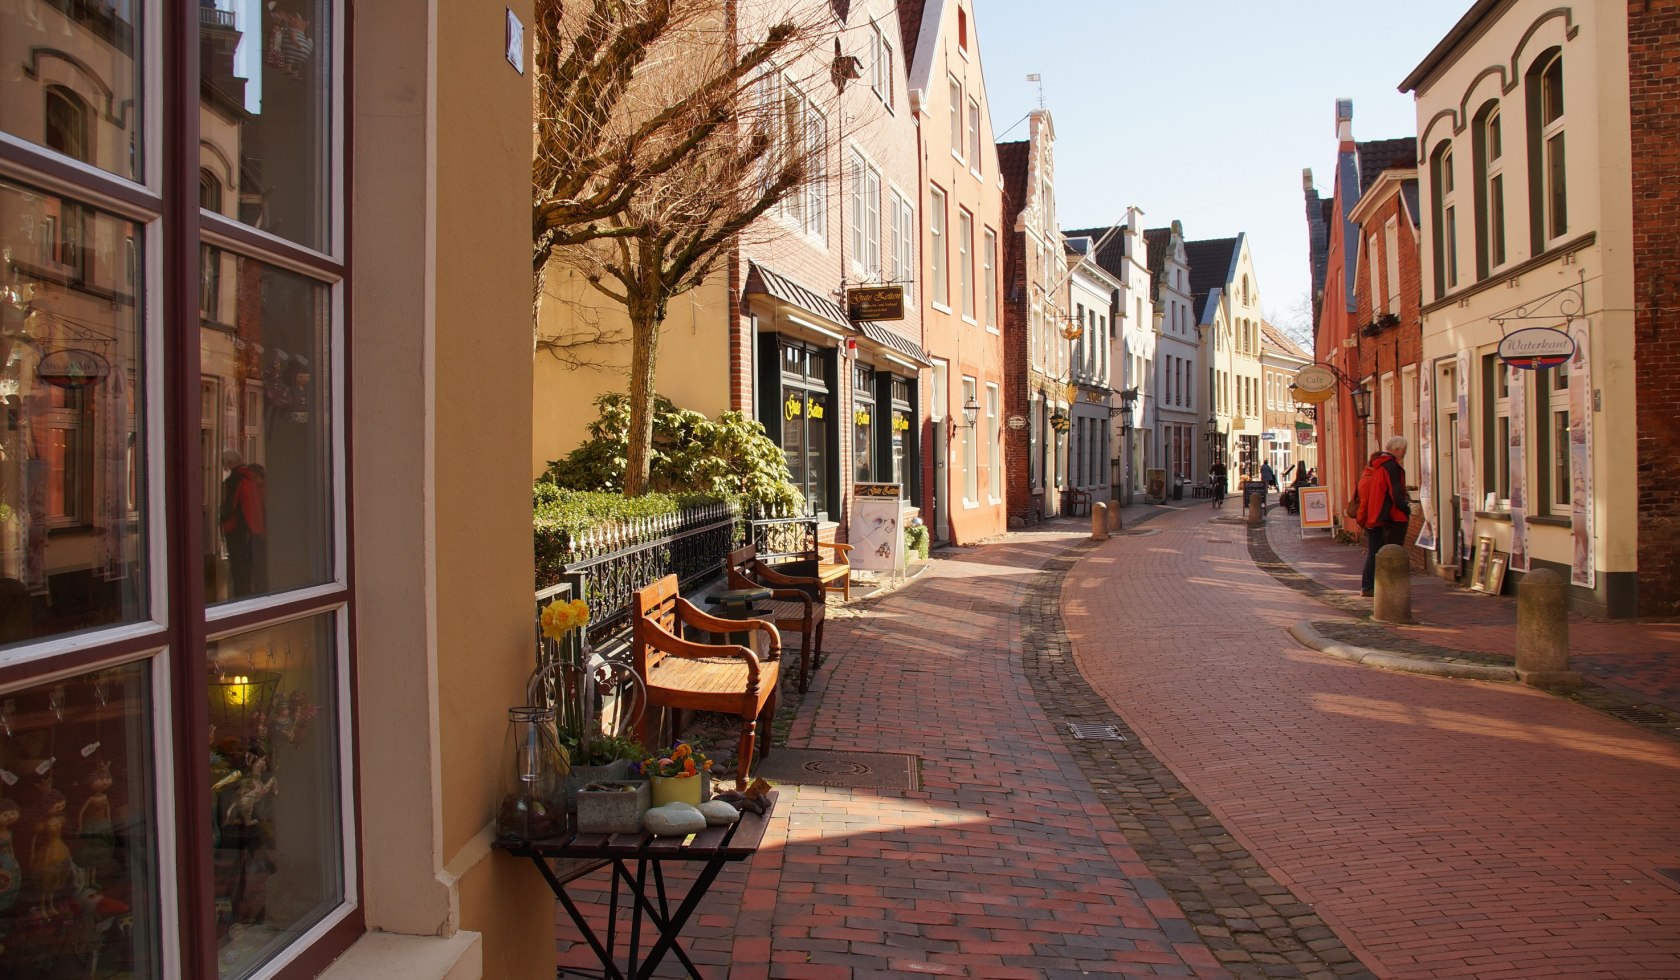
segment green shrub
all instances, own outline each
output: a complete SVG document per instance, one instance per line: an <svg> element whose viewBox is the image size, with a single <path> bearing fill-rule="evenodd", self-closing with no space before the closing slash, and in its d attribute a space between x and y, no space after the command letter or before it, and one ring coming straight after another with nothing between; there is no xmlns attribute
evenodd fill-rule
<svg viewBox="0 0 1680 980"><path fill-rule="evenodd" d="M738 412L724 412L714 421L695 411L679 408L666 398L655 397L649 485L654 492L703 494L741 499L744 504L803 514L804 498L790 482L784 453L766 434L762 425ZM621 393L606 393L595 400L599 415L588 426L589 437L563 459L552 461L542 479L562 489L622 493L628 448L629 400Z"/></svg>
<svg viewBox="0 0 1680 980"><path fill-rule="evenodd" d="M575 558L574 541L585 532L644 519L676 514L691 508L730 502L730 498L710 494L690 493L676 494L652 493L636 498L627 498L617 493L580 491L564 489L541 479L533 487L533 525L537 589L556 583L563 567Z"/></svg>
<svg viewBox="0 0 1680 980"><path fill-rule="evenodd" d="M904 531L907 551L913 552L920 558L925 560L929 557L931 541L928 527L924 524L905 525Z"/></svg>

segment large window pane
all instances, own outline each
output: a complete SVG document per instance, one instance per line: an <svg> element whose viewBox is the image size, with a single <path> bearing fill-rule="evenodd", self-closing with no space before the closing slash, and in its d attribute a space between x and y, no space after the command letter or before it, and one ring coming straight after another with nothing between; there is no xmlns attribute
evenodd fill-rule
<svg viewBox="0 0 1680 980"><path fill-rule="evenodd" d="M0 739L0 932L0 975L9 978L103 977L161 977L155 774L152 756L151 689L148 664L138 662L0 695L0 716L8 733Z"/></svg>
<svg viewBox="0 0 1680 980"><path fill-rule="evenodd" d="M226 251L208 249L201 259L220 268L213 274L206 270L200 280L221 282L214 309L201 319L202 442L207 533L206 582L211 601L225 601L323 583L331 578L333 529L328 342L328 288L318 282Z"/></svg>
<svg viewBox="0 0 1680 980"><path fill-rule="evenodd" d="M0 89L0 130L128 179L141 179L138 125L144 114L139 98L138 23L146 5L134 2L87 2L83 0L14 0L0 6Z"/></svg>
<svg viewBox="0 0 1680 980"><path fill-rule="evenodd" d="M233 636L208 644L209 754L213 799L211 840L220 976L245 977L317 923L346 900L339 748L342 733L337 698L338 675L333 615L327 614Z"/></svg>
<svg viewBox="0 0 1680 980"><path fill-rule="evenodd" d="M0 181L0 403L0 645L144 618L148 608L142 494L145 482L134 470L144 427L137 390L143 380L138 309L138 228L129 222L63 198Z"/></svg>
<svg viewBox="0 0 1680 980"><path fill-rule="evenodd" d="M214 0L214 7L207 0L200 4L200 171L221 187L220 206L204 200L203 207L319 251L330 248L329 201L330 197L332 4L327 0Z"/></svg>

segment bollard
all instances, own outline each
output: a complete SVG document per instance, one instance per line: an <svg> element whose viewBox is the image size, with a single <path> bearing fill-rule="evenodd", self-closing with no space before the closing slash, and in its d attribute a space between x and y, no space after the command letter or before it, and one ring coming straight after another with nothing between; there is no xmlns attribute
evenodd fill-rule
<svg viewBox="0 0 1680 980"><path fill-rule="evenodd" d="M1263 495L1253 494L1248 497L1246 518L1249 526L1260 526L1263 522Z"/></svg>
<svg viewBox="0 0 1680 980"><path fill-rule="evenodd" d="M1582 685L1580 674L1570 670L1568 660L1569 647L1566 611L1566 584L1559 574L1549 569L1539 569L1526 574L1517 587L1516 668L1519 680L1532 686L1559 689L1573 689Z"/></svg>
<svg viewBox="0 0 1680 980"><path fill-rule="evenodd" d="M1395 544L1388 544L1379 549L1375 561L1372 620L1393 623L1413 623L1410 581L1410 559L1405 547Z"/></svg>
<svg viewBox="0 0 1680 980"><path fill-rule="evenodd" d="M1107 514L1108 506L1101 501L1092 503L1091 510L1091 538L1095 541L1103 541L1109 539Z"/></svg>
<svg viewBox="0 0 1680 980"><path fill-rule="evenodd" d="M1119 500L1112 500L1107 503L1108 513L1108 529L1111 534L1119 531L1123 528L1122 509Z"/></svg>

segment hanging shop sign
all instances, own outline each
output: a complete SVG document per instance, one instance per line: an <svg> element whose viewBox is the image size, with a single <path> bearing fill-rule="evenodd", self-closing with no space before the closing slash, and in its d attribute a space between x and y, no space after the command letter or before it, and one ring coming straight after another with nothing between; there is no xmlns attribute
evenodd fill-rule
<svg viewBox="0 0 1680 980"><path fill-rule="evenodd" d="M1503 362L1515 368L1530 370L1556 367L1569 361L1575 353L1575 343L1568 333L1560 329L1544 327L1531 327L1517 330L1505 336L1499 344L1498 355Z"/></svg>
<svg viewBox="0 0 1680 980"><path fill-rule="evenodd" d="M1327 401L1333 396L1337 379L1335 370L1324 364L1310 364L1300 369L1294 376L1292 390L1296 401L1306 404L1318 404Z"/></svg>
<svg viewBox="0 0 1680 980"><path fill-rule="evenodd" d="M1008 418L1006 423L1009 429L1014 430L1026 429L1028 422L1024 416L1014 415Z"/></svg>
<svg viewBox="0 0 1680 980"><path fill-rule="evenodd" d="M86 388L99 383L110 373L109 364L104 357L93 351L71 348L52 351L43 357L37 365L36 372L41 381L52 386L68 389Z"/></svg>
<svg viewBox="0 0 1680 980"><path fill-rule="evenodd" d="M855 321L882 321L903 320L905 315L903 285L886 285L884 286L854 287L846 289L846 302L849 318Z"/></svg>

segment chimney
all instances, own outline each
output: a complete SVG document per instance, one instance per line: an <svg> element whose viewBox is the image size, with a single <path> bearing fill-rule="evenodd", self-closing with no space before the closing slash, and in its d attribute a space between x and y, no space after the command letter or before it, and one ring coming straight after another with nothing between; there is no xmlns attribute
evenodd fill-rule
<svg viewBox="0 0 1680 980"><path fill-rule="evenodd" d="M1353 103L1350 98L1336 99L1336 129L1338 142L1352 142L1354 138L1352 134Z"/></svg>
<svg viewBox="0 0 1680 980"><path fill-rule="evenodd" d="M1310 194L1314 191L1313 177L1311 168L1303 168L1302 173L1302 181L1303 191Z"/></svg>

